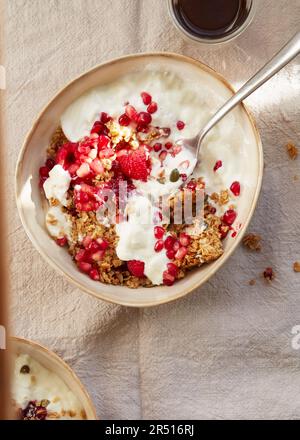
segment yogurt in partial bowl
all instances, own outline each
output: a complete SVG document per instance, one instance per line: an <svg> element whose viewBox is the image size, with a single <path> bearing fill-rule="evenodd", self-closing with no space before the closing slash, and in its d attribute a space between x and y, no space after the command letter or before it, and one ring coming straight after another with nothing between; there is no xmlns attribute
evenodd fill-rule
<svg viewBox="0 0 300 440"><path fill-rule="evenodd" d="M224 253L218 260L191 272L184 278L175 283L172 289L160 285L150 289L142 287L132 290L124 286L112 286L90 280L75 267L66 252L55 245L49 236L45 221L45 215L36 177L39 168L44 161L46 149L55 128L62 125L68 139L75 141L86 134L91 127L99 108L99 95L103 106L103 110L107 108L111 113L120 112L117 106L128 100L135 105L134 96L138 96L140 90L150 90L158 101L161 97L161 113L157 113L162 127L164 118L175 123L179 119L186 121L186 128L180 133L181 137L191 137L232 94L232 90L223 78L203 64L183 56L163 53L164 54L144 54L125 57L103 64L88 72L69 85L54 98L37 120L24 145L17 165L17 203L23 224L30 238L38 249L52 265L83 289L102 299L131 306L149 306L179 298L203 283L222 265L239 243L253 213L260 189L262 176L262 148L259 136L251 116L242 105L226 117L209 135L203 147L199 173L208 183L208 191L220 191L234 180L240 180L242 187L242 196L238 201L238 227L235 236L229 236L224 245ZM126 258L132 258L135 249L127 249L126 242L131 239L126 228L118 234L123 237L119 251ZM63 186L56 187L49 185L48 194L59 193L63 206L64 196ZM153 268L158 267L162 262L157 260L157 264L148 264L149 276L154 279ZM214 166L219 159L227 165L214 173ZM138 187L142 193L150 190L142 184ZM67 231L68 225L61 221L60 229ZM144 256L146 261L149 257L145 248ZM61 172L60 178L63 183L64 177ZM143 231L139 231L142 237Z"/></svg>
<svg viewBox="0 0 300 440"><path fill-rule="evenodd" d="M75 374L68 365L63 362L58 356L44 347L34 342L21 338L10 338L11 396L13 415L16 419L27 420L75 420L96 419L95 409L89 396L81 383Z"/></svg>

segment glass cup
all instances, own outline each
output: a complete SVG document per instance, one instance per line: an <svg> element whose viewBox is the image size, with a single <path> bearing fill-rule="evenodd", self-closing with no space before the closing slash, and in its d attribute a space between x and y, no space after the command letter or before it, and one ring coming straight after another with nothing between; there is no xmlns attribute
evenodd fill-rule
<svg viewBox="0 0 300 440"><path fill-rule="evenodd" d="M197 29L195 25L193 26L189 25L188 21L181 15L180 8L180 0L168 0L168 6L170 15L176 27L189 39L200 43L213 44L218 44L230 41L242 33L249 25L254 17L257 4L257 0L240 0L239 10L236 17L231 24L231 25L226 28L213 31L209 31ZM209 0L197 0L200 1L211 1Z"/></svg>

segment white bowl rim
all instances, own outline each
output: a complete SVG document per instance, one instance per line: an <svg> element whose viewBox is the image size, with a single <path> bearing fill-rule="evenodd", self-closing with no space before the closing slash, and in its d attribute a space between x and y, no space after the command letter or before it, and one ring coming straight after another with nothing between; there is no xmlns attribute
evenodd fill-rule
<svg viewBox="0 0 300 440"><path fill-rule="evenodd" d="M77 384L83 394L84 394L87 401L90 409L93 414L94 419L88 418L90 420L97 420L96 410L94 406L93 402L89 394L84 386L76 374L73 370L61 357L51 350L45 346L37 342L30 339L21 337L13 336L9 336L9 345L16 343L25 345L30 347L40 352L44 355L51 357L57 361L68 373Z"/></svg>
<svg viewBox="0 0 300 440"><path fill-rule="evenodd" d="M149 300L147 303L138 301L134 303L122 299L116 300L101 292L96 292L80 283L67 273L50 258L40 247L38 242L28 229L23 214L22 205L18 196L18 177L22 164L22 160L27 146L42 116L56 99L65 91L78 81L91 74L101 68L107 66L123 61L135 60L139 58L148 57L165 57L189 63L210 74L223 83L228 90L235 93L233 86L218 72L201 61L188 56L171 52L143 52L130 54L114 58L99 64L89 69L72 80L59 90L47 104L42 108L26 136L17 159L15 174L15 195L18 212L25 231L30 240L36 249L53 268L79 288L94 297L110 303L131 307L151 307L168 303L181 298L204 284L227 260L232 254L240 243L247 229L253 215L259 196L261 190L264 166L262 141L254 118L246 105L242 102L240 105L244 110L252 127L256 142L256 146L258 153L258 167L257 184L247 218L243 225L242 229L236 238L234 243L229 250L225 252L219 259L214 262L214 266L200 281L198 280L177 294L169 297L158 300ZM146 289L153 289L161 287L157 286ZM123 288L116 285L115 288Z"/></svg>

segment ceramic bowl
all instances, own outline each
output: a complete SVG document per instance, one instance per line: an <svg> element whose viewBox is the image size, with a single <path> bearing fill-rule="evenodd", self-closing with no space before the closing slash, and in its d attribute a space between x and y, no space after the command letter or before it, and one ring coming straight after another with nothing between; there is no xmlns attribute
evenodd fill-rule
<svg viewBox="0 0 300 440"><path fill-rule="evenodd" d="M95 409L90 397L82 384L71 368L56 354L45 347L37 343L27 339L16 337L10 337L9 342L11 351L17 354L26 354L33 358L49 370L56 374L59 378L63 380L68 387L81 403L83 408L84 409L88 420L96 420L97 418Z"/></svg>
<svg viewBox="0 0 300 440"><path fill-rule="evenodd" d="M207 281L226 261L239 244L253 214L260 191L263 171L263 157L261 140L253 119L243 104L238 109L246 133L248 145L245 159L248 165L247 178L249 184L243 194L239 208L239 219L242 224L242 228L237 237L233 239L229 237L225 242L225 252L219 259L208 265L203 266L190 272L185 278L177 282L171 287L161 286L149 288L132 289L122 286L109 285L94 281L78 270L66 250L57 246L48 234L45 226L43 200L39 188L39 167L44 163L48 143L55 129L59 126L61 114L75 99L88 90L98 85L105 84L117 79L123 75L146 67L150 68L179 69L187 75L204 75L217 90L225 91L228 98L232 95L233 89L221 75L199 61L181 55L164 52L130 55L101 64L71 82L56 95L38 116L26 138L18 159L16 171L16 193L17 205L23 226L33 244L49 264L80 288L98 298L123 305L141 307L157 305L182 297Z"/></svg>

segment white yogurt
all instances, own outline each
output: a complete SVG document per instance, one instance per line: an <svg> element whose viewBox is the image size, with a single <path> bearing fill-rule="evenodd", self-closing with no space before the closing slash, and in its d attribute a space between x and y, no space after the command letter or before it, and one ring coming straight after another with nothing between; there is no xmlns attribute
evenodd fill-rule
<svg viewBox="0 0 300 440"><path fill-rule="evenodd" d="M116 225L116 232L120 238L116 250L118 256L122 261L135 260L143 261L145 265L144 272L147 277L151 280L153 284L160 285L163 280L163 272L166 270L167 264L170 260L167 258L165 250L157 252L153 249L157 240L154 235L153 217L157 211L150 202L147 197L135 195L130 198L126 207L126 212L128 215L128 221Z"/></svg>
<svg viewBox="0 0 300 440"><path fill-rule="evenodd" d="M13 361L14 363L14 371L12 379L12 397L18 408L25 409L30 401L34 401L49 400L50 402L47 408L47 412L58 413L60 419L72 418L67 413L72 410L75 419L82 419L83 415L82 411L83 407L78 399L61 378L43 366L33 358L26 354L14 355ZM23 365L28 365L30 372L27 374L21 373L20 371Z"/></svg>
<svg viewBox="0 0 300 440"><path fill-rule="evenodd" d="M49 173L49 177L46 180L43 185L46 197L49 201L52 197L53 198L59 201L63 206L67 206L68 202L66 196L70 185L71 179L69 172L65 170L61 165L57 164L52 169Z"/></svg>
<svg viewBox="0 0 300 440"><path fill-rule="evenodd" d="M60 238L67 237L70 242L71 240L71 222L68 216L62 211L62 206L50 206L46 214L46 226L48 230L50 235L55 238Z"/></svg>

